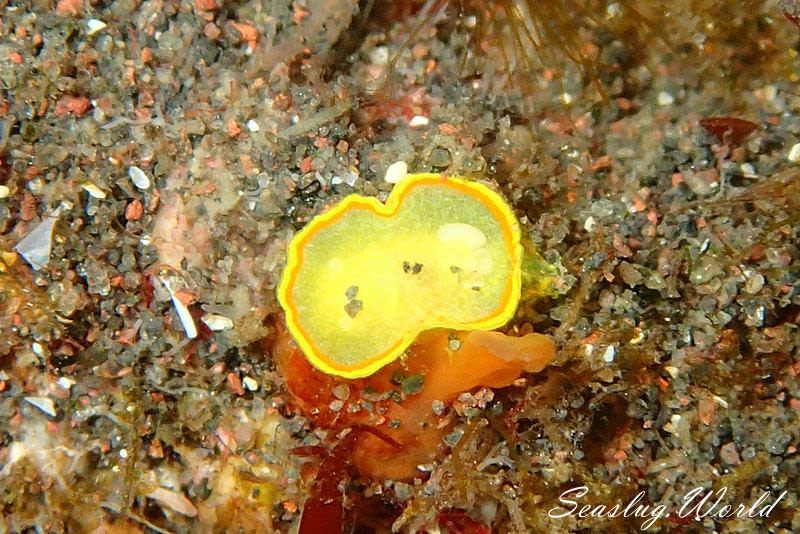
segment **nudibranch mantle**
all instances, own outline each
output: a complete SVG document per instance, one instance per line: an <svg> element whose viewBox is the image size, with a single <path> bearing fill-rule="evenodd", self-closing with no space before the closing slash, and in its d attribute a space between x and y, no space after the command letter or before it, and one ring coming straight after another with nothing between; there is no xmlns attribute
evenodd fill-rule
<svg viewBox="0 0 800 534"><path fill-rule="evenodd" d="M384 204L375 198L351 195L312 221L297 234L289 244L287 264L278 288L278 299L285 312L288 329L310 362L323 372L348 378L366 377L400 356L421 332L436 328L463 330L493 330L511 320L520 298L522 251L519 225L505 199L485 185L460 178L429 174L411 174L396 185Z"/></svg>

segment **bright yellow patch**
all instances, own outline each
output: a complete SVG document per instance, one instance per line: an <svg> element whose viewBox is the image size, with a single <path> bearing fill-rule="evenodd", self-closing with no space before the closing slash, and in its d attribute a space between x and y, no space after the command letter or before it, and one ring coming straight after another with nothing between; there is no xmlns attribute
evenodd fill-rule
<svg viewBox="0 0 800 534"><path fill-rule="evenodd" d="M490 330L502 326L514 315L520 296L522 250L518 223L504 199L484 185L457 178L444 178L437 174L409 175L394 188L384 205L376 199L351 194L333 208L311 221L289 244L287 265L277 293L285 313L288 328L311 363L324 372L349 378L368 376L401 355L420 332L440 327L461 330Z"/></svg>

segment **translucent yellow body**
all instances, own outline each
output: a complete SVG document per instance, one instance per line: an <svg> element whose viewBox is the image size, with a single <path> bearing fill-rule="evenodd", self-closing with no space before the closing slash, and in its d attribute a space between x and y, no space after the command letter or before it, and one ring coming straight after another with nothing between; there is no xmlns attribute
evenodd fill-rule
<svg viewBox="0 0 800 534"><path fill-rule="evenodd" d="M289 244L287 265L278 289L278 298L285 311L288 329L311 363L326 373L352 378L367 376L400 356L420 332L439 327L461 330L490 330L502 326L514 315L520 296L522 250L518 223L505 200L486 186L458 178L444 178L436 174L409 175L395 187L384 205L376 199L351 194L330 210L311 221Z"/></svg>

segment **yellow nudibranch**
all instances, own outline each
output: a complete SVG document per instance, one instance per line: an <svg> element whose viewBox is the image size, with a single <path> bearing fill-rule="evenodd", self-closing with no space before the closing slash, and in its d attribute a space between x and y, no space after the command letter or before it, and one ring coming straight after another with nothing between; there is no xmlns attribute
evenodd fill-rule
<svg viewBox="0 0 800 534"><path fill-rule="evenodd" d="M437 328L461 330L493 330L511 320L520 299L522 252L519 224L504 198L484 185L459 178L430 174L411 174L396 185L384 204L375 198L351 195L312 221L294 237L288 248L288 262L278 288L278 299L285 312L288 329L310 362L325 373L351 378L368 376L400 356L421 332Z"/></svg>

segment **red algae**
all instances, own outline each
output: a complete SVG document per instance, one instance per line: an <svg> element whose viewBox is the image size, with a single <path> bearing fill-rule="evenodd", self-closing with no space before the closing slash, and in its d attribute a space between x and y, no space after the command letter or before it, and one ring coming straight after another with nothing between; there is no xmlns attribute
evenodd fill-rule
<svg viewBox="0 0 800 534"><path fill-rule="evenodd" d="M441 441L447 430L447 425L438 425L438 417L431 408L436 401L447 405L456 399L460 393L482 387L500 388L509 386L524 373L541 371L555 357L555 345L549 337L539 334L516 337L497 332L433 330L420 335L410 348L406 359L393 363L371 377L355 380L346 380L323 374L312 367L285 332L279 337L274 350L281 372L297 409L321 427L344 428L355 425L365 425L380 431L381 437L365 432L361 434L353 451L353 462L363 476L378 479L409 479L418 473L417 466L436 461ZM421 387L412 391L397 391L398 376L422 377ZM346 402L336 398L343 386L349 394ZM373 406L372 412L365 409L365 395Z"/></svg>

